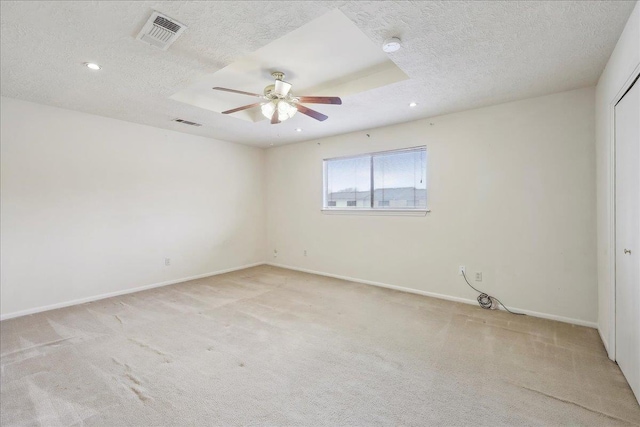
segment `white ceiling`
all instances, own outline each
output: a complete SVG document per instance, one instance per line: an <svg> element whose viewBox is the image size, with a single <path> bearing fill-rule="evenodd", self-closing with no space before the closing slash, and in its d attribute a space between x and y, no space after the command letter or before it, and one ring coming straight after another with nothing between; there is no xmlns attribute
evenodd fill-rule
<svg viewBox="0 0 640 427"><path fill-rule="evenodd" d="M598 2L585 1L567 2L484 2L320 1L278 2L274 1L176 2L5 2L0 2L0 85L2 95L159 127L257 146L276 145L413 120L476 107L595 85L636 2ZM342 106L320 106L316 109L331 116L323 123L301 116L274 126L265 121L253 123L178 102L169 97L337 7L377 45L390 36L402 37L403 49L388 56L409 76L408 80L344 97ZM182 36L165 52L134 39L153 9L160 11L189 26ZM177 117L205 124L198 129L169 121ZM104 66L99 72L93 72L80 65L88 60ZM412 100L420 104L414 108L407 107ZM303 127L303 132L294 132L294 127Z"/></svg>

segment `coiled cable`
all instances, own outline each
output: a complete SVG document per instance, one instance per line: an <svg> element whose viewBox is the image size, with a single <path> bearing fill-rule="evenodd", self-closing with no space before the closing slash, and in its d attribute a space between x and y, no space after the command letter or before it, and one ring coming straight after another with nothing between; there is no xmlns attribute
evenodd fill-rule
<svg viewBox="0 0 640 427"><path fill-rule="evenodd" d="M500 305L508 312L515 315L526 315L523 313L517 313L513 312L506 307L500 300L485 293L479 290L470 284L468 280L464 271L461 272L465 281L472 289L480 294L477 298L477 300L481 308L486 309L498 308L498 304Z"/></svg>

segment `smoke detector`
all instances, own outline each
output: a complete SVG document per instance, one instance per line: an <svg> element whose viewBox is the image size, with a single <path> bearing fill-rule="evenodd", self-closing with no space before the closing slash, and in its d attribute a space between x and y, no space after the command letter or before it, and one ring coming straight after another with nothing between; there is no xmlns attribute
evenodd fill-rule
<svg viewBox="0 0 640 427"><path fill-rule="evenodd" d="M141 41L150 44L163 50L167 50L170 45L176 40L187 27L183 24L171 18L156 11L154 11L136 38Z"/></svg>
<svg viewBox="0 0 640 427"><path fill-rule="evenodd" d="M389 53L395 52L399 50L401 47L401 41L400 39L396 37L392 37L392 38L387 39L383 44L382 48L384 52Z"/></svg>

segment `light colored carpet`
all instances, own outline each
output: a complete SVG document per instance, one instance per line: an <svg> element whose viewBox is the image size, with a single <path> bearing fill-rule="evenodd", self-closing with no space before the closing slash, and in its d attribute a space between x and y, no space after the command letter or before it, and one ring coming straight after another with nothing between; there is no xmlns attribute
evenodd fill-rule
<svg viewBox="0 0 640 427"><path fill-rule="evenodd" d="M596 330L556 322L481 309L477 307L270 267L260 267L1 322L1 426L62 425L140 426L241 425L369 426L374 425L640 425L640 408L615 363L607 359Z"/></svg>

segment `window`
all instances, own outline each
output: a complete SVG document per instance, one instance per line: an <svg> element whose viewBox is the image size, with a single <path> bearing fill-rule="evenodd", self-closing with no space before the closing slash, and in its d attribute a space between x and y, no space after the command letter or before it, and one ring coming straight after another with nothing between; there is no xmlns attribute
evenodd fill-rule
<svg viewBox="0 0 640 427"><path fill-rule="evenodd" d="M324 159L324 209L345 209L354 210L358 209L373 210L426 210L426 146L407 149L374 153L351 157L328 159Z"/></svg>

